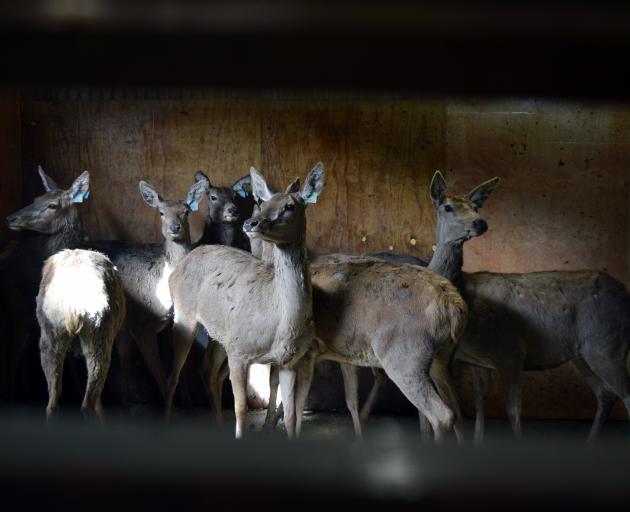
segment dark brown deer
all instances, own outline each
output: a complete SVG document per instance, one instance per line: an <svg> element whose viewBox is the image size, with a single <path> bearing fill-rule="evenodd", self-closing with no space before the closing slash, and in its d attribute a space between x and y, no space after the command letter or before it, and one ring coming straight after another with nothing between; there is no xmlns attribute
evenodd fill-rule
<svg viewBox="0 0 630 512"><path fill-rule="evenodd" d="M101 253L79 249L71 250L67 249L57 253L46 260L37 300L37 318L40 329L40 354L42 367L48 384L49 399L46 412L49 419L56 413L61 392L64 362L67 355L72 349L82 354L86 361L87 373L87 382L81 410L86 417L95 416L102 421L103 417L100 396L108 374L113 344L125 317L125 300L122 283L111 261Z"/></svg>
<svg viewBox="0 0 630 512"><path fill-rule="evenodd" d="M242 250L221 246L202 246L195 249L179 263L170 279L174 308L174 360L172 373L168 380L167 407L172 408L172 398L179 379L179 375L199 326L203 326L211 338L221 343L227 354L231 381L235 398L236 436L242 437L247 408L246 397L247 369L251 363L273 363L280 367L280 382L285 402L285 419L288 435L293 438L296 424L295 399L296 382L300 377L294 367L313 346L314 334L310 275L305 251L306 209L308 204L316 201L324 185L324 166L320 162L309 173L302 188L297 178L284 192L268 197L258 214L245 222L244 231L252 238L260 238L274 244L272 263L266 263ZM253 190L266 188L265 179L252 168L251 173Z"/></svg>
<svg viewBox="0 0 630 512"><path fill-rule="evenodd" d="M41 277L42 268L45 260L62 249L77 247L84 241L84 232L78 205L89 197L89 173L85 170L68 189L62 189L39 167L38 172L46 192L34 200L30 205L7 217L6 222L11 230L28 232L0 265L0 299L2 312L11 321L5 322L12 330L3 333L10 348L10 397L15 398L17 391L17 374L24 351L30 339L35 338L37 330L35 301Z"/></svg>

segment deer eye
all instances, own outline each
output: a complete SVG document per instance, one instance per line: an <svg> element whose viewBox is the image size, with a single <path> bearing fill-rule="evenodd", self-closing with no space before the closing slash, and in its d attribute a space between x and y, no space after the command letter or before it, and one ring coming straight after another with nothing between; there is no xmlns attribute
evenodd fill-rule
<svg viewBox="0 0 630 512"><path fill-rule="evenodd" d="M55 210L59 208L59 205L55 203L51 203L48 205L48 209Z"/></svg>
<svg viewBox="0 0 630 512"><path fill-rule="evenodd" d="M444 207L444 210L447 212L452 212L453 210L452 206L448 204L447 203Z"/></svg>
<svg viewBox="0 0 630 512"><path fill-rule="evenodd" d="M292 203L287 203L284 208L284 211L293 211L295 209L295 205Z"/></svg>
<svg viewBox="0 0 630 512"><path fill-rule="evenodd" d="M210 196L212 201L216 201L217 199L218 198L214 195L212 195Z"/></svg>
<svg viewBox="0 0 630 512"><path fill-rule="evenodd" d="M162 218L164 216L164 212L163 211L159 211L159 214Z"/></svg>

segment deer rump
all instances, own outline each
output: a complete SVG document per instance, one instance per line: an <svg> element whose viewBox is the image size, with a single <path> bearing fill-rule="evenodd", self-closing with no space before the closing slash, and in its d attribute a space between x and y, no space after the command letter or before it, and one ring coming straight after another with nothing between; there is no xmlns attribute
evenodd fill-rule
<svg viewBox="0 0 630 512"><path fill-rule="evenodd" d="M603 272L591 271L552 271L517 274L479 272L464 275L462 294L471 309L470 320L458 347L456 359L462 362L490 368L494 367L493 361L512 360L514 351L519 351L525 370L539 370L556 367L600 345L621 353L630 346L630 296L623 284ZM516 339L519 343L506 343L507 338Z"/></svg>
<svg viewBox="0 0 630 512"><path fill-rule="evenodd" d="M313 300L316 334L324 346L322 357L340 362L372 367L382 367L379 355L389 350L406 350L423 351L428 359L438 354L451 352L466 323L467 307L453 285L443 278L419 266L398 265L360 256L338 255L319 256L310 262L313 285ZM408 340L396 348L397 340Z"/></svg>

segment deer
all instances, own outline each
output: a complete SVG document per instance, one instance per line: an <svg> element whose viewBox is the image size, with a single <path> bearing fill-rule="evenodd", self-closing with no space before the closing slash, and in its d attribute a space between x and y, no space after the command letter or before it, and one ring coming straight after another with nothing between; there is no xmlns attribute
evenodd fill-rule
<svg viewBox="0 0 630 512"><path fill-rule="evenodd" d="M595 439L618 398L630 414L630 379L627 365L630 346L630 295L624 285L605 272L593 270L515 273L463 272L463 247L466 241L487 231L489 225L478 213L500 180L496 177L476 187L466 196L447 195L447 185L441 173L436 172L430 185L431 201L437 213L436 250L428 268L446 277L458 286L470 306L470 320L461 339L455 358L457 362L472 365L476 408L475 441L483 440L485 385L493 369L499 374L505 388L506 409L511 428L517 437L521 437L521 393L523 372L555 368L572 360L597 397L597 409L588 438Z"/></svg>
<svg viewBox="0 0 630 512"><path fill-rule="evenodd" d="M417 408L428 413L439 436L455 427L455 419L461 416L456 397L448 378L448 365L453 355L455 344L466 322L467 307L451 283L427 270L409 265L421 260L406 258L381 261L375 255L359 256L334 254L315 258L311 262L315 324L319 347L303 364L311 366L301 372L305 375L311 375L316 361L320 359L339 362L343 376L347 407L350 411L356 436L362 438L362 424L388 375L395 375L394 381ZM407 331L417 330L419 338L412 340L392 332L379 336L374 324L363 327L363 318L380 311L393 332L396 325L405 326ZM360 414L358 408L358 378L357 371L359 366L371 366L375 379L375 384ZM280 408L276 413L275 406L278 385L273 366L270 377L270 397L265 426L273 426L282 412ZM383 290L414 289L396 294L396 301L385 304L377 294L366 298L366 287L370 287L370 282L374 282L374 287ZM256 205L261 205L275 193L265 183L265 188L253 190ZM402 311L406 308L422 308L424 304L428 308L418 313L411 322ZM418 364L422 363L417 376L411 377L406 364ZM298 407L303 407L309 388L299 393ZM300 431L302 410L298 410L297 435ZM260 250L267 253L270 245L264 241ZM458 424L455 429L458 439L462 439L461 428ZM387 342L396 347L392 351L382 346ZM407 362L399 359L409 349ZM304 379L303 387L309 385L311 377ZM378 359L377 352L388 362L384 363ZM433 388L438 387L439 395Z"/></svg>
<svg viewBox="0 0 630 512"><path fill-rule="evenodd" d="M86 360L87 380L81 411L86 418L95 418L103 422L101 395L109 369L113 345L125 316L125 300L122 282L112 262L102 253L80 249L65 249L48 258L44 264L41 282L36 300L36 313L41 335L39 344L41 363L47 381L49 398L46 411L48 421L56 415L61 394L64 362L68 352L74 348L75 353L81 353Z"/></svg>
<svg viewBox="0 0 630 512"><path fill-rule="evenodd" d="M242 229L237 203L238 199L247 199L251 194L251 178L249 174L238 179L230 187L219 187L212 184L209 177L201 169L195 173L195 180L206 182L207 212L205 220L203 234L198 244L214 245L219 244L249 250L258 257L257 249L262 247L262 241L255 239L249 241ZM220 344L209 339L204 330L200 328L196 340L206 348L204 355L202 367L202 376L211 400L216 419L219 426L223 426L222 396L223 384L228 374L227 363L227 355ZM250 370L250 383L252 378L252 372L260 371L259 365L251 365Z"/></svg>
<svg viewBox="0 0 630 512"><path fill-rule="evenodd" d="M235 247L250 251L249 243L247 238L238 224L239 216L239 210L236 204L236 197L246 198L250 195L248 189L251 185L251 179L249 175L244 176L236 181L231 187L214 187L209 178L202 170L195 172L195 181L204 183L207 199L207 212L202 236L199 242L200 244L213 245L217 244Z"/></svg>
<svg viewBox="0 0 630 512"><path fill-rule="evenodd" d="M305 246L307 205L316 202L324 186L324 166L319 162L309 172L302 187L297 177L283 192L269 196L258 212L244 222L243 228L248 237L261 239L273 244L272 262L265 262L240 249L218 245L198 246L180 262L169 279L174 313L173 367L167 382L167 408L172 408L172 399L183 366L198 328L202 326L212 338L221 344L227 354L230 378L235 399L234 404L236 419L235 434L238 439L243 436L247 404L246 399L247 369L252 363L274 364L279 367L279 380L285 404L285 422L289 438L295 438L300 391L307 387L309 365L299 364L301 359L313 353L314 335L311 280ZM267 189L265 178L252 167L250 171L254 193Z"/></svg>
<svg viewBox="0 0 630 512"><path fill-rule="evenodd" d="M166 378L159 351L157 335L169 325L172 305L168 282L169 276L178 263L192 249L188 217L191 212L197 211L206 191L206 183L198 180L188 191L184 199L178 200L166 199L153 187L145 181L139 181L140 195L146 204L156 210L160 214L161 232L164 239L161 243L140 245L118 241L92 242L89 247L105 253L117 268L124 287L127 307L127 315L120 334L121 339L117 346L121 358L123 400L126 401L129 369L128 339L135 341L147 366L159 389L160 395L164 401Z"/></svg>
<svg viewBox="0 0 630 512"><path fill-rule="evenodd" d="M6 221L9 228L17 232L28 232L4 259L0 265L0 277L2 284L0 295L3 313L10 321L5 322L12 329L8 334L10 341L10 396L15 399L17 387L17 374L24 351L37 330L35 301L45 260L60 250L77 247L82 243L85 237L79 205L88 199L90 192L90 179L88 170L79 175L68 189L61 189L40 165L37 170L46 193L35 198L32 203L7 217Z"/></svg>

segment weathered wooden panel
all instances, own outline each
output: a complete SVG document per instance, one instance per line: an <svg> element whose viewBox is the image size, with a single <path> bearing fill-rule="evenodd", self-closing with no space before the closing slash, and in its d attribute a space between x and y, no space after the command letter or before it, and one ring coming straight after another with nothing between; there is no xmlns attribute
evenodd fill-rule
<svg viewBox="0 0 630 512"><path fill-rule="evenodd" d="M302 178L315 162L322 159L328 169L326 190L310 211L308 245L313 253L395 251L430 258L434 235L434 217L426 190L434 169L442 169L454 191L461 193L495 174L505 178L484 209L491 231L466 245L467 270L521 271L586 268L603 268L629 285L630 281L630 194L628 189L630 160L630 108L622 105L594 105L534 100L471 101L366 99L336 97L304 98L270 96L243 98L218 97L195 100L26 101L23 105L23 163L26 195L38 194L41 188L34 172L39 162L65 186L84 167L92 171L94 195L86 205L87 228L92 238L126 238L139 241L159 240L158 216L142 202L137 190L137 180L146 179L168 196L182 196L192 182L193 171L203 168L215 183L229 184L256 165L277 187L285 187L296 175ZM589 417L595 409L591 393L571 367L527 376L524 403L527 417ZM499 386L495 385L488 411L494 415L503 415ZM463 379L459 390L468 398L469 383ZM196 229L203 216L194 215Z"/></svg>

